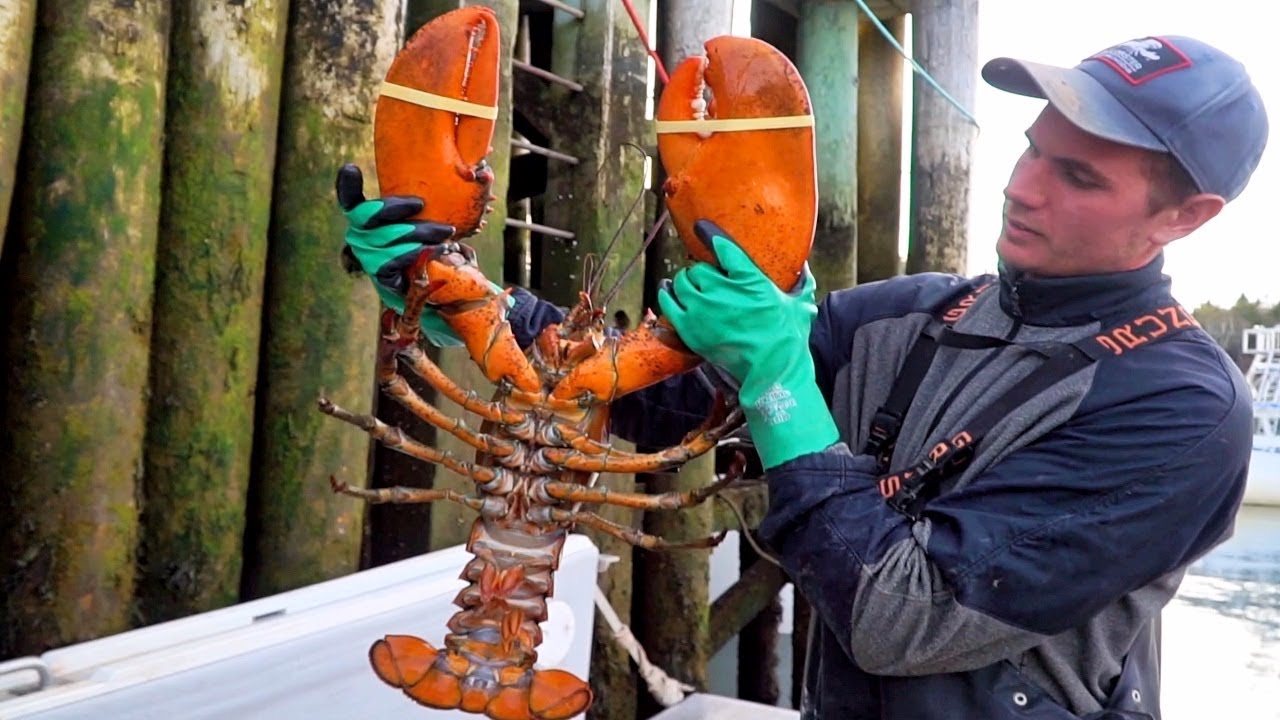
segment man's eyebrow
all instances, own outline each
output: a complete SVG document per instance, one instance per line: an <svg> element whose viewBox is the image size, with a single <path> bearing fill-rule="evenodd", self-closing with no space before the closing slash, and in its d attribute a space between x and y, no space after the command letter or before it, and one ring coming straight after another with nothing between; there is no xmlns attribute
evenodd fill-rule
<svg viewBox="0 0 1280 720"><path fill-rule="evenodd" d="M1048 159L1060 168L1068 172L1081 176L1091 182L1103 187L1110 187L1111 184L1107 177L1100 172L1091 164L1085 161L1067 157L1052 156ZM1029 132L1023 132L1030 146L1038 149Z"/></svg>

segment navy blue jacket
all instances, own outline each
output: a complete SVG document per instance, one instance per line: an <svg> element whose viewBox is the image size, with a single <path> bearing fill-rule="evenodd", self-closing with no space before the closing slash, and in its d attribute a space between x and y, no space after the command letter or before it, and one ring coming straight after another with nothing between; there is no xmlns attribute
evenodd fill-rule
<svg viewBox="0 0 1280 720"><path fill-rule="evenodd" d="M1190 324L1173 299L1159 259L1138 271L1086 277L1033 280L1011 272L971 279L939 274L907 276L831 293L821 304L810 341L818 376L843 442L775 468L768 476L770 509L758 533L776 552L797 588L814 606L802 707L805 718L1158 718L1158 620L1188 565L1230 535L1245 483L1252 436L1250 395L1237 368L1209 336ZM905 418L890 469L909 468L937 443L950 437L1004 390L1044 362L1038 346L1081 341L1119 324L1117 347L1125 350L1075 372L1007 415L978 445L972 461L914 519L889 507L877 488L877 462L863 452L872 415L882 405L911 345L939 314L985 285L953 327L967 334L1002 338L1010 344L984 349L940 348ZM697 370L616 402L614 432L647 445L674 444L706 414L712 389ZM521 301L514 315L525 337L555 314L545 307Z"/></svg>

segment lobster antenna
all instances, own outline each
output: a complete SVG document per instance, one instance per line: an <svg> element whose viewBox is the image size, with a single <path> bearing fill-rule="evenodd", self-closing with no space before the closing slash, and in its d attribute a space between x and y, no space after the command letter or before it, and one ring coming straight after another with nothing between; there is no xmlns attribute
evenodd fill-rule
<svg viewBox="0 0 1280 720"><path fill-rule="evenodd" d="M645 256L646 252L659 232L664 226L669 217L669 211L665 209L653 226L638 251L623 270L614 284L599 303L599 307L608 307L619 290L622 282L634 269L639 259Z"/></svg>
<svg viewBox="0 0 1280 720"><path fill-rule="evenodd" d="M594 292L595 285L598 281L598 275L602 274L600 257L595 253L587 253L582 257L583 277L583 290L589 298Z"/></svg>
<svg viewBox="0 0 1280 720"><path fill-rule="evenodd" d="M629 208L600 257L600 262L587 287L587 292L593 296L603 281L603 277L608 265L606 261L624 229L639 205L649 190L643 187L633 201ZM636 260L634 256L632 260L627 266L609 294L610 300L616 292L617 284L621 282L635 265ZM646 160L650 159L647 153L637 144L630 142L624 142L621 146L635 149ZM602 301L598 307L608 307L607 303ZM644 254L645 245L636 257Z"/></svg>

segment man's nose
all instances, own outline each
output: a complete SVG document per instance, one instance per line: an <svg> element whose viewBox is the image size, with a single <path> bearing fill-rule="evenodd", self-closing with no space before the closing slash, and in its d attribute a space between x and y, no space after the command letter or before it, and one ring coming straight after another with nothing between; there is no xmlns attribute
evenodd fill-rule
<svg viewBox="0 0 1280 720"><path fill-rule="evenodd" d="M1017 205L1030 208L1039 207L1044 201L1044 187L1043 164L1034 158L1024 157L1016 163L1004 192L1006 199Z"/></svg>

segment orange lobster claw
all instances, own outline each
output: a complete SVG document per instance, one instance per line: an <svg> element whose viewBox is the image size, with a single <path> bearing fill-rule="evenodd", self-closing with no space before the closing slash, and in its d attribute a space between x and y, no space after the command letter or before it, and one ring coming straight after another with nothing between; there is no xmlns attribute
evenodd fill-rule
<svg viewBox="0 0 1280 720"><path fill-rule="evenodd" d="M418 217L456 227L455 238L470 235L482 227L494 175L483 160L491 148L499 86L500 32L494 11L484 6L469 6L440 15L417 31L392 62L377 103L374 124L375 159L381 195L414 195L425 199L426 207Z"/></svg>
<svg viewBox="0 0 1280 720"><path fill-rule="evenodd" d="M710 219L722 227L782 290L792 289L811 251L817 212L817 184L812 110L806 86L790 59L768 43L752 38L720 36L705 43L706 56L686 59L672 74L657 107L659 153L668 177L663 189L678 234L694 259L712 262L715 255L694 235L693 226L698 219ZM704 102L704 90L711 92Z"/></svg>

